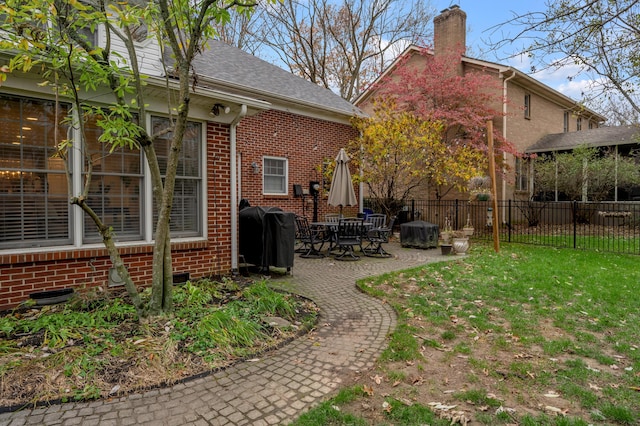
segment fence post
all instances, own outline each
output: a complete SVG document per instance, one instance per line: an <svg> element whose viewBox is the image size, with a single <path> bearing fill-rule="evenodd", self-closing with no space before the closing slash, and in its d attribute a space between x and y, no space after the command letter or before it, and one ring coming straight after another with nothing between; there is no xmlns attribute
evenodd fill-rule
<svg viewBox="0 0 640 426"><path fill-rule="evenodd" d="M456 199L455 202L455 216L454 229L459 229L459 206L458 199Z"/></svg>
<svg viewBox="0 0 640 426"><path fill-rule="evenodd" d="M411 221L415 221L415 199L412 199L411 202Z"/></svg>
<svg viewBox="0 0 640 426"><path fill-rule="evenodd" d="M510 198L508 201L508 221L507 225L508 233L508 242L511 242L512 221L512 201Z"/></svg>
<svg viewBox="0 0 640 426"><path fill-rule="evenodd" d="M573 203L572 207L573 223L573 248L575 249L577 246L577 221L578 213L577 215L578 202L574 200Z"/></svg>

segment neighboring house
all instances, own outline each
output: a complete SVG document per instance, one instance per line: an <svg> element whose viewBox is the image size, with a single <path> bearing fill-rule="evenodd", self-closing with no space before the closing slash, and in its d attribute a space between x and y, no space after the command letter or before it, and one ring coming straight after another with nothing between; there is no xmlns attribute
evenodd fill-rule
<svg viewBox="0 0 640 426"><path fill-rule="evenodd" d="M495 95L503 100L502 110L503 116L494 118L494 133L498 132L515 146L519 152L524 153L541 138L549 134L598 128L606 118L599 114L586 108L577 102L512 67L472 58L463 55L456 71L460 75L475 72L484 72L495 77L502 92ZM434 50L427 55L423 55L423 49L416 46L409 46L381 75L371 87L356 99L355 104L364 111L370 113L372 109L372 102L385 78L393 78L397 67L403 63L419 67L428 60L430 55L449 55L466 45L466 14L457 6L452 6L434 18ZM530 168L525 157L508 156L505 160L508 167L506 177L498 183L498 195L499 199L520 198L528 198L532 189L531 184Z"/></svg>
<svg viewBox="0 0 640 426"><path fill-rule="evenodd" d="M190 124L186 134L178 176L171 224L174 274L188 274L192 278L229 274L238 268L238 204L243 197L253 206L274 206L311 217L311 197L296 197L292 186L298 183L307 194L310 181L323 181L319 169L327 158L332 159L356 134L349 121L356 108L331 92L239 50L216 41L195 63L197 83L190 105ZM53 156L54 137L67 138L67 129L56 125L57 121L70 112L63 100L57 108L50 90L38 86L38 76L12 74L0 88L0 280L0 309L12 308L28 298L30 293L69 287L79 288L117 285L119 281L93 224L78 207L69 205L62 160ZM141 154L136 151L117 151L113 154L95 141L100 130L92 123L87 123L89 133L93 134L94 178L90 202L114 230L125 262L136 284L143 285L149 281L151 272L154 212L150 184ZM151 42L144 46L140 62L150 77L147 81L150 120L153 130L168 126L166 82L157 45ZM73 172L74 194L82 186L81 152L75 151L68 164ZM318 207L320 216L329 210L322 199ZM0 65L8 61L8 55L0 55ZM161 138L158 142L160 157L164 156ZM95 94L96 103L109 94Z"/></svg>
<svg viewBox="0 0 640 426"><path fill-rule="evenodd" d="M640 149L640 129L636 126L616 126L612 127L604 127L576 132L560 133L550 134L543 137L534 144L526 149L526 154L549 155L571 151L580 146L594 147L614 150L617 155L622 156L629 156ZM640 188L635 188L630 191L616 187L613 192L611 201L640 201Z"/></svg>

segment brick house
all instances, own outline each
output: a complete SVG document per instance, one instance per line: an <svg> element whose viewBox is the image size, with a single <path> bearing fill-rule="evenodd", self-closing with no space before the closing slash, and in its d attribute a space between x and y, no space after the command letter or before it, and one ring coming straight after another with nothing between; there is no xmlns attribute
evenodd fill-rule
<svg viewBox="0 0 640 426"><path fill-rule="evenodd" d="M476 72L486 73L494 77L501 90L496 97L502 99L502 106L498 105L496 109L503 111L503 115L494 119L494 133L499 133L516 147L519 152L525 154L528 148L549 134L580 131L599 127L605 120L603 116L586 108L577 102L512 67L470 57L463 55L455 71L460 75ZM370 89L361 94L354 103L364 111L370 113L372 109L372 102L385 78L392 78L400 63L420 67L432 56L448 55L466 46L466 13L457 6L451 6L434 18L434 49L425 55L423 49L414 45L408 47L379 77ZM529 198L532 190L532 177L530 164L526 157L522 158L507 154L504 159L508 167L505 178L498 181L498 195L499 199L520 198ZM427 198L426 193L414 194L415 198Z"/></svg>
<svg viewBox="0 0 640 426"><path fill-rule="evenodd" d="M190 124L185 139L172 216L172 249L174 274L188 273L191 278L227 274L238 268L238 202L244 198L254 206L274 206L300 214L311 215L310 197L296 197L292 188L296 183L306 190L310 181L323 181L319 169L356 135L349 122L356 108L335 94L235 48L214 41L194 64L198 78L190 109ZM62 101L57 111L53 95L38 86L38 76L12 74L0 88L0 202L0 310L16 306L34 292L70 287L78 289L118 284L118 279L97 233L79 208L68 204L66 181L62 159L52 158L54 135L76 137L72 130L55 126L56 110L60 117L70 113L68 105ZM96 158L94 184L91 193L95 208L115 230L121 252L135 282L143 286L151 274L153 214L150 184L141 153L116 151L112 155L95 141ZM166 82L157 46L150 42L145 46L141 60L142 72L150 76L147 87L152 130L167 125ZM74 173L73 187L81 188L81 163L72 157L69 166ZM318 206L320 215L330 210L322 199ZM89 131L98 134L96 125L88 122ZM0 64L6 63L9 56L0 54ZM104 94L94 94L97 103Z"/></svg>

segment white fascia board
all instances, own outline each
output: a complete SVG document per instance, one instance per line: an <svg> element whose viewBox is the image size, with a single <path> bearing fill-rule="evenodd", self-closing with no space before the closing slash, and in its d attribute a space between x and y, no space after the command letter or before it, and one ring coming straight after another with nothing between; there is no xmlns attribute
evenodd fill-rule
<svg viewBox="0 0 640 426"><path fill-rule="evenodd" d="M299 99L280 95L268 91L256 90L255 88L236 84L232 84L226 81L207 78L203 77L199 77L200 82L207 83L234 91L238 91L250 93L271 100L267 103L274 109L285 111L294 112L301 115L324 119L330 121L336 121L348 123L351 117L357 115L362 115L355 109L348 115L344 110L324 106L316 103L303 101ZM317 111L324 111L327 113L321 113ZM281 104L278 108L275 104Z"/></svg>

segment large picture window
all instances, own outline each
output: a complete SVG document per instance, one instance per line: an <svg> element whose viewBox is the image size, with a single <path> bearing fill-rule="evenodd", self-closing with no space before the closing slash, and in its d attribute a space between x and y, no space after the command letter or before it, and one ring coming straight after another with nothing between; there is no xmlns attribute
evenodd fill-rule
<svg viewBox="0 0 640 426"><path fill-rule="evenodd" d="M265 194L287 194L287 158L267 157L263 157L263 190Z"/></svg>
<svg viewBox="0 0 640 426"><path fill-rule="evenodd" d="M202 141L202 127L199 123L188 122L178 163L170 227L172 237L179 237L197 236L201 234L201 201L202 175L200 163L200 153ZM160 167L161 173L165 173L169 156L171 140L173 133L169 131L156 139L155 147ZM152 132L156 133L171 126L171 122L167 118L152 117ZM154 202L154 224L157 220L157 207Z"/></svg>
<svg viewBox="0 0 640 426"><path fill-rule="evenodd" d="M62 123L71 113L69 105L8 95L0 95L0 223L0 249L65 246L76 244L98 244L101 238L92 220L79 209L69 204L69 192L64 160L56 153L56 143L72 136L74 146L81 147L79 134ZM157 219L157 207L145 189L148 184L141 151L122 148L112 150L112 146L98 141L102 131L96 124L96 118L85 118L86 145L82 151L82 162L71 156L80 150L73 149L67 164L72 176L82 176L74 184L84 184L89 161L92 166L92 175L87 203L114 232L116 241L148 241L152 236L145 234L145 218ZM203 233L203 177L202 162L203 132L201 123L189 122L187 128L178 165L170 227L172 237L200 237ZM166 171L172 133L168 132L155 141L161 173ZM151 117L152 132L158 132L172 125L167 118ZM79 195L81 188L74 188L70 195Z"/></svg>
<svg viewBox="0 0 640 426"><path fill-rule="evenodd" d="M56 105L52 102L0 95L0 178L0 248L33 247L69 244L71 240L67 183L63 160L56 156L55 142L66 138L67 130L61 123L68 113L68 106L63 104Z"/></svg>

